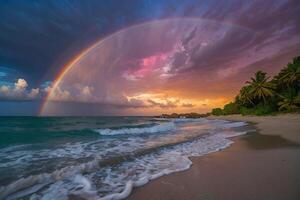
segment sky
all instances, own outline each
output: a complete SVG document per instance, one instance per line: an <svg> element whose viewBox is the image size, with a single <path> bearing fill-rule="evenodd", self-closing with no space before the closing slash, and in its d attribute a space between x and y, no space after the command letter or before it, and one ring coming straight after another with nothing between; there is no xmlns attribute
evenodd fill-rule
<svg viewBox="0 0 300 200"><path fill-rule="evenodd" d="M231 101L245 82L258 70L266 71L270 76L275 74L294 57L300 55L300 5L298 0L277 0L254 1L232 0L216 1L210 0L109 0L70 1L64 0L57 1L45 0L36 1L26 0L0 0L0 115L155 115L163 113L184 112L195 112L204 113Z"/></svg>

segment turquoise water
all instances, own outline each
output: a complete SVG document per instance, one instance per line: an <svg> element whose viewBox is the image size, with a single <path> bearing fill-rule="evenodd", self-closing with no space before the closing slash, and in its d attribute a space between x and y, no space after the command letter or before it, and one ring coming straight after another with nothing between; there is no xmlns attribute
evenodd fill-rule
<svg viewBox="0 0 300 200"><path fill-rule="evenodd" d="M238 127L245 126L244 122L230 122L218 120L196 119L160 119L149 117L1 117L0 122L0 199L71 199L75 197L86 199L121 199L127 197L133 188L145 184L151 180L170 173L188 169L191 164L188 156L199 156L228 147L232 142L229 138L233 136L244 134Z"/></svg>

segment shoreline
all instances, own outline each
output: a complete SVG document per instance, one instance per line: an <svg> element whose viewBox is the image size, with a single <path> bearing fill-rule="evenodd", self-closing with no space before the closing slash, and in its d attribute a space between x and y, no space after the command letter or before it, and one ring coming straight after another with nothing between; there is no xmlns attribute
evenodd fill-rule
<svg viewBox="0 0 300 200"><path fill-rule="evenodd" d="M134 189L130 196L125 199L136 200L140 199L151 200L162 199L166 200L197 199L265 199L279 200L288 199L300 199L300 191L297 190L300 183L300 173L298 169L300 168L300 130L300 114L286 114L275 116L243 116L239 115L219 116L211 116L207 119L217 119L233 121L244 121L249 123L254 126L257 130L256 132L232 138L230 139L235 142L229 147L220 151L197 157L189 157L193 164L188 170L174 173L158 178L143 186Z"/></svg>
<svg viewBox="0 0 300 200"><path fill-rule="evenodd" d="M209 119L216 119L234 121L243 121L248 122L254 125L261 134L266 135L276 135L293 142L300 144L300 114L278 114L280 115L268 116L246 116L238 115L216 116L210 116L206 118Z"/></svg>

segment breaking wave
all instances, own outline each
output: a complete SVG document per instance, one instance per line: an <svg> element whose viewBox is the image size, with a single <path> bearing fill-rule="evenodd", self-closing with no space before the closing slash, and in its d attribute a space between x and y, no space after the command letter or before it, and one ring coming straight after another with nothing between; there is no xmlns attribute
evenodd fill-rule
<svg viewBox="0 0 300 200"><path fill-rule="evenodd" d="M248 133L246 129L236 129L248 125L243 122L232 122L220 120L211 120L201 119L199 120L182 119L161 122L160 124L156 123L145 123L137 125L117 126L117 128L108 128L96 129L95 131L102 135L111 136L115 135L115 137L101 137L97 140L90 140L73 144L66 144L62 147L54 149L45 150L33 153L27 160L22 159L20 164L14 163L16 165L29 166L31 162L44 164L45 159L51 160L69 158L73 160L63 160L64 165L54 170L37 172L28 176L24 175L20 178L0 187L0 199L4 199L11 200L15 199L46 200L66 200L73 196L75 200L77 198L100 200L114 200L123 199L129 196L134 187L142 186L152 180L168 174L189 169L193 162L188 157L195 156L200 156L221 150L230 146L234 142L229 138ZM9 157L12 162L19 152L27 156L30 152L25 149L29 146L18 146L14 148L10 147L5 150L5 152L15 152L14 157ZM1 156L8 156L13 155L2 152ZM125 137L118 137L118 135L128 135ZM15 165L6 165L10 168Z"/></svg>
<svg viewBox="0 0 300 200"><path fill-rule="evenodd" d="M173 122L166 122L166 123L151 125L146 125L143 127L130 127L132 128L125 127L127 128L112 129L106 128L108 129L96 129L95 131L102 135L108 136L109 135L117 135L130 134L134 134L153 133L164 132L174 130L177 128Z"/></svg>

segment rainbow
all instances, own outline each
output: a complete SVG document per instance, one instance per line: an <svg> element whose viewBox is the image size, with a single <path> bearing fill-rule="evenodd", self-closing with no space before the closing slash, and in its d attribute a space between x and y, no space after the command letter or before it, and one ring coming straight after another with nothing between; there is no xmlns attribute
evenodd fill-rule
<svg viewBox="0 0 300 200"><path fill-rule="evenodd" d="M202 18L190 17L178 17L174 18L168 18L151 21L144 22L127 27L111 34L99 40L93 44L89 47L84 49L76 56L66 64L64 65L60 71L56 76L54 79L51 89L47 94L46 97L42 103L38 113L39 115L43 115L43 113L45 106L50 99L53 92L57 87L63 79L67 73L71 70L74 65L83 58L90 53L91 50L105 41L121 33L126 31L131 28L137 28L146 24L160 23L161 22L169 20L185 20L183 19L202 21L217 23L246 30L253 33L254 31L250 28L239 25L229 22L220 22L215 20Z"/></svg>

